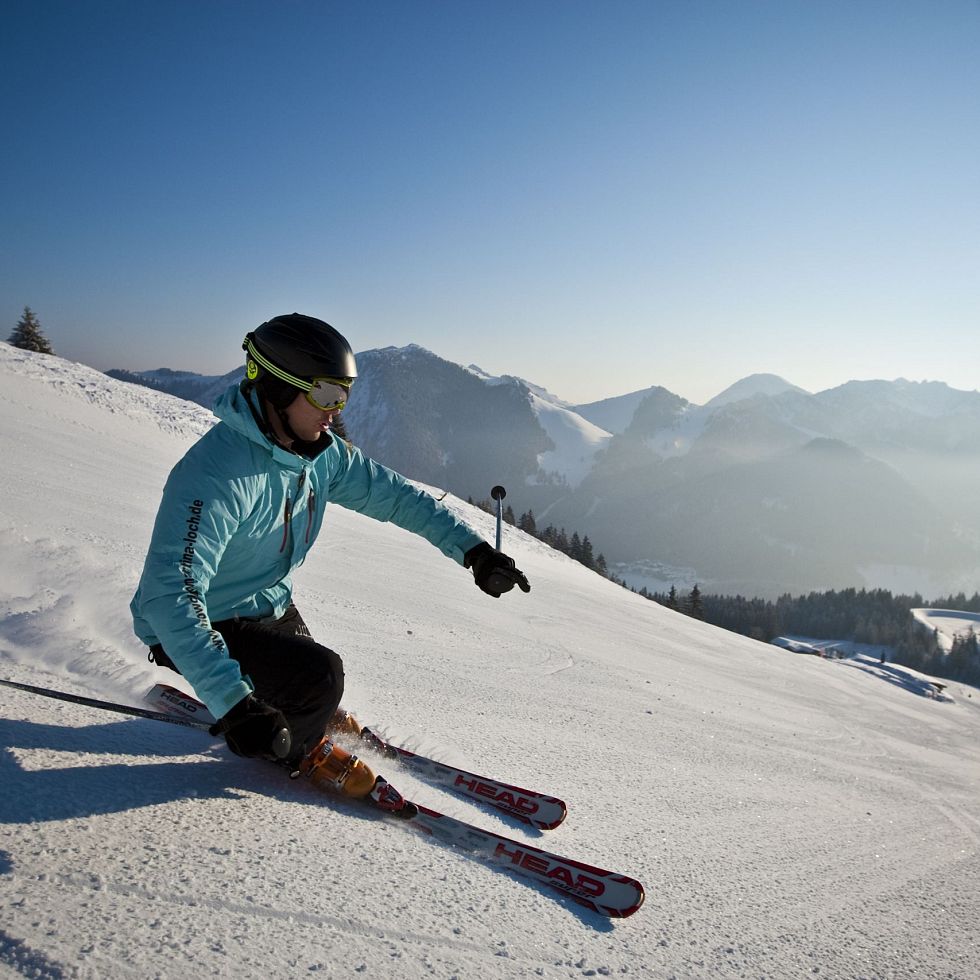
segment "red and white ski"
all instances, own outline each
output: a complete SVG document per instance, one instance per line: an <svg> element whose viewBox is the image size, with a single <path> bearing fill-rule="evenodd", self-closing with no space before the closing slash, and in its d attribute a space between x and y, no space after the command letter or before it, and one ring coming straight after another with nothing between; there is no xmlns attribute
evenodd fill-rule
<svg viewBox="0 0 980 980"><path fill-rule="evenodd" d="M448 788L468 798L501 811L522 822L543 830L557 828L565 818L567 810L564 801L547 794L519 787L454 767L384 741L369 729L365 728L360 738L370 747L390 758L398 760L434 784ZM145 700L160 710L184 717L191 717L213 724L214 720L203 704L193 697L170 685L158 684L147 693Z"/></svg>
<svg viewBox="0 0 980 980"><path fill-rule="evenodd" d="M540 792L519 787L446 764L384 741L366 727L361 736L369 745L389 757L400 761L435 784L451 789L466 797L496 808L522 822L543 830L549 830L558 827L566 817L567 810L564 801Z"/></svg>
<svg viewBox="0 0 980 980"><path fill-rule="evenodd" d="M642 884L634 878L559 856L528 844L518 842L417 804L418 813L405 822L434 837L464 849L565 894L571 900L607 917L620 918L630 916L642 906L645 895Z"/></svg>
<svg viewBox="0 0 980 980"><path fill-rule="evenodd" d="M609 871L519 842L428 808L405 798L383 776L378 776L373 791L364 801L430 836L562 893L573 901L607 917L623 918L631 915L642 906L645 896L643 886L634 878Z"/></svg>

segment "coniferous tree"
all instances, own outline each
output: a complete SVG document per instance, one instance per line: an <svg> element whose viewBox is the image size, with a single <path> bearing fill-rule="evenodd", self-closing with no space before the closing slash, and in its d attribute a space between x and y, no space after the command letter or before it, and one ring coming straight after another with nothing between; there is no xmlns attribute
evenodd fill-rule
<svg viewBox="0 0 980 980"><path fill-rule="evenodd" d="M951 649L947 657L947 676L959 679L972 684L980 683L980 642L975 632L971 632L965 635L959 635L954 638Z"/></svg>
<svg viewBox="0 0 980 980"><path fill-rule="evenodd" d="M537 536L537 529L535 520L532 509L521 515L518 524L519 529L533 536Z"/></svg>
<svg viewBox="0 0 980 980"><path fill-rule="evenodd" d="M689 595L687 613L691 618L704 619L704 613L700 589L697 583L695 583Z"/></svg>
<svg viewBox="0 0 980 980"><path fill-rule="evenodd" d="M565 528L558 529L552 524L539 531L533 512L529 510L517 517L509 504L503 513L503 518L507 523L512 524L556 550L560 551L578 561L591 570L625 587L625 582L609 575L608 567L605 557L601 554L595 556L593 544L587 535L583 536L576 531L569 536ZM496 513L496 507L488 500L474 501L471 495L467 502L490 513Z"/></svg>
<svg viewBox="0 0 980 980"><path fill-rule="evenodd" d="M54 350L42 331L40 323L29 306L25 306L23 314L17 324L8 341L14 347L39 353L54 354Z"/></svg>
<svg viewBox="0 0 980 980"><path fill-rule="evenodd" d="M672 610L679 611L679 605L676 586L672 584L665 605Z"/></svg>
<svg viewBox="0 0 980 980"><path fill-rule="evenodd" d="M593 551L593 545L586 534L581 541L581 562L590 569L596 570L596 562Z"/></svg>
<svg viewBox="0 0 980 980"><path fill-rule="evenodd" d="M554 547L558 550L567 555L570 551L570 543L565 528L563 527L558 530Z"/></svg>

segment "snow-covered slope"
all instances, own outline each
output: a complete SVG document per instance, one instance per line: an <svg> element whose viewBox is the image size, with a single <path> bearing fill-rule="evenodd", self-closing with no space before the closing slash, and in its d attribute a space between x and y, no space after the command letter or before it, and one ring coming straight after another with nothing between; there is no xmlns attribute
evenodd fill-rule
<svg viewBox="0 0 980 980"><path fill-rule="evenodd" d="M954 640L968 638L972 632L980 637L980 614L966 611L930 608L920 608L911 610L914 618L931 632L936 632L940 646L947 652L952 649Z"/></svg>
<svg viewBox="0 0 980 980"><path fill-rule="evenodd" d="M613 436L574 412L559 406L530 392L531 407L543 429L556 448L538 455L540 469L546 474L555 474L573 487L578 485L593 467L596 453L607 445Z"/></svg>
<svg viewBox="0 0 980 980"><path fill-rule="evenodd" d="M411 535L337 509L297 581L297 600L314 633L346 658L348 708L407 746L564 797L571 815L559 831L537 836L387 766L392 780L422 802L515 837L639 877L647 885L647 904L632 918L614 924L349 804L286 781L270 767L236 758L208 736L0 689L0 977L585 977L976 977L980 972L976 935L980 838L979 698L954 684L944 704L828 661L797 656L697 623L623 591L511 528L505 544L532 581L532 593L493 600L476 590L466 572ZM173 677L150 664L130 631L127 613L165 474L211 420L199 407L113 381L87 368L0 345L0 676L118 700L137 700L153 680ZM493 518L448 498L489 536Z"/></svg>

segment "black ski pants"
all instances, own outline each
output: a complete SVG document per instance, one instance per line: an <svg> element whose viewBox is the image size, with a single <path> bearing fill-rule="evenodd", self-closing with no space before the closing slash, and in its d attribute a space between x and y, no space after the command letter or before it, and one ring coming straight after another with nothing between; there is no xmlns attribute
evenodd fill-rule
<svg viewBox="0 0 980 980"><path fill-rule="evenodd" d="M344 688L344 672L342 660L338 654L314 640L295 605L291 605L279 620L265 621L237 619L214 622L212 626L224 639L231 657L240 664L243 675L247 675L255 689L255 696L283 712L291 726L294 755L300 747L307 751L321 739L327 724L340 704ZM151 655L158 664L179 670L158 644L151 649Z"/></svg>

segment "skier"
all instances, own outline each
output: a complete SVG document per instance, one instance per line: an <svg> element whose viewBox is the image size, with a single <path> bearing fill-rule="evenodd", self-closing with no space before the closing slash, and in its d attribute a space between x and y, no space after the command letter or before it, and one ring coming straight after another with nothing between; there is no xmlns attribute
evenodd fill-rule
<svg viewBox="0 0 980 980"><path fill-rule="evenodd" d="M300 565L317 537L328 501L419 534L473 573L476 585L493 597L530 585L515 563L429 495L409 485L402 476L368 458L344 438L340 417L357 374L353 352L343 336L323 320L296 313L274 317L245 336L246 374L240 385L232 385L213 406L220 422L192 446L170 474L163 493L141 579L131 605L135 632L150 648L150 660L180 672L218 720L211 734L222 734L235 754L276 759L294 771L337 786L349 796L366 797L376 785L372 770L331 740L339 732L361 733L355 719L339 707L344 687L343 662L336 652L314 641L292 599L291 571ZM338 554L332 559L340 582L348 556Z"/></svg>

